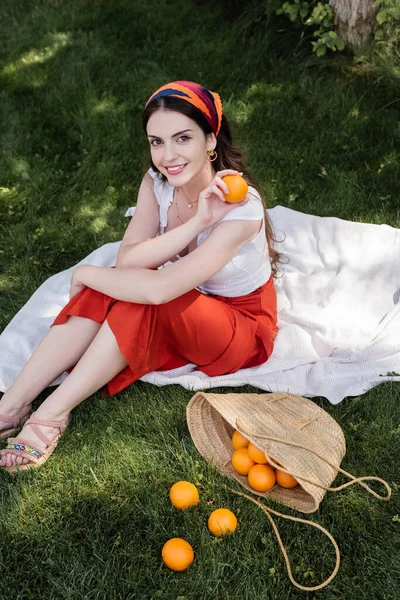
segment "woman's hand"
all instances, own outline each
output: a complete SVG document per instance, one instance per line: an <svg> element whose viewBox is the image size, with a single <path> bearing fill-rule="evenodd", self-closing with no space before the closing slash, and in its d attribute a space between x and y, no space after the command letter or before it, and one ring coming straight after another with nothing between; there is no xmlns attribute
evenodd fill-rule
<svg viewBox="0 0 400 600"><path fill-rule="evenodd" d="M79 275L81 267L77 266L73 272L70 287L70 300L77 295L84 289L87 287L87 286L80 282Z"/></svg>
<svg viewBox="0 0 400 600"><path fill-rule="evenodd" d="M198 220L202 228L206 229L218 222L236 207L241 206L247 202L247 199L240 203L230 203L226 202L223 192L229 194L228 186L223 181L224 176L242 174L235 170L225 169L227 170L218 171L208 186L200 193L199 198L198 210L194 218Z"/></svg>

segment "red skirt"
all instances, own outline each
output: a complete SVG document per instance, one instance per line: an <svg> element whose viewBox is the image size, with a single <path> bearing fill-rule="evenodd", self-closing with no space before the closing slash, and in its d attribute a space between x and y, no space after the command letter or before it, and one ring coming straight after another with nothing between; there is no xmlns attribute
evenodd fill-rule
<svg viewBox="0 0 400 600"><path fill-rule="evenodd" d="M198 365L198 369L210 376L217 376L235 372L243 368L253 367L262 364L271 356L277 331L277 300L272 275L268 282L250 294L234 298L206 295L195 289L163 305L147 305L118 300L87 287L70 300L51 325L65 324L69 316L85 317L102 324L106 319L116 339L120 350L128 365L105 386L104 393L113 396L144 375L152 371L166 371L191 363Z"/></svg>

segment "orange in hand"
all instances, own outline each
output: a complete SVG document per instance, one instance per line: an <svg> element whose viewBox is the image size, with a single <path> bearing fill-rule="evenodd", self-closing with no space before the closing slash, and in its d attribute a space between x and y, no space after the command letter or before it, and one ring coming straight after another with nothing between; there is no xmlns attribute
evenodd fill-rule
<svg viewBox="0 0 400 600"><path fill-rule="evenodd" d="M276 469L276 480L278 484L282 487L287 488L293 488L297 486L298 485L298 481L291 475L280 470Z"/></svg>
<svg viewBox="0 0 400 600"><path fill-rule="evenodd" d="M233 512L228 509L224 508L220 508L213 511L209 517L208 522L208 527L211 532L214 536L219 536L234 532L237 526L237 519Z"/></svg>
<svg viewBox="0 0 400 600"><path fill-rule="evenodd" d="M194 559L194 552L190 544L182 538L172 538L165 543L162 549L162 558L167 567L175 571L182 571L188 568Z"/></svg>
<svg viewBox="0 0 400 600"><path fill-rule="evenodd" d="M174 484L170 489L169 495L171 503L177 508L183 510L188 508L199 503L199 494L197 488L192 483L185 481L179 481Z"/></svg>
<svg viewBox="0 0 400 600"><path fill-rule="evenodd" d="M248 452L246 447L237 450L233 453L232 458L232 466L239 474L243 475L247 475L251 467L256 463L249 457Z"/></svg>
<svg viewBox="0 0 400 600"><path fill-rule="evenodd" d="M250 486L255 490L259 492L265 492L271 489L275 484L275 472L273 468L267 465L261 464L257 464L249 470L248 477L248 481Z"/></svg>
<svg viewBox="0 0 400 600"><path fill-rule="evenodd" d="M235 449L236 450L245 447L249 446L249 440L242 435L239 431L235 430L232 437L232 444Z"/></svg>
<svg viewBox="0 0 400 600"><path fill-rule="evenodd" d="M246 197L248 192L248 184L242 176L238 175L228 175L222 178L222 179L229 189L229 194L226 194L223 192L226 202L231 203L239 203L243 201Z"/></svg>

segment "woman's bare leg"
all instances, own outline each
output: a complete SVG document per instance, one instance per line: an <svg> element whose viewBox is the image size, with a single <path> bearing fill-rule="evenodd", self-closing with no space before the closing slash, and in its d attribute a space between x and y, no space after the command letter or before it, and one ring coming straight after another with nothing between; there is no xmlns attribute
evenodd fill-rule
<svg viewBox="0 0 400 600"><path fill-rule="evenodd" d="M30 404L49 384L65 371L77 363L89 346L100 329L101 324L86 318L71 316L65 324L52 327L40 343L21 372L7 392L2 397L0 403L0 414L12 416L20 412L23 407ZM2 421L1 428L6 430L10 425Z"/></svg>
<svg viewBox="0 0 400 600"><path fill-rule="evenodd" d="M41 405L36 412L36 417L46 420L63 420L73 408L102 387L127 366L127 362L120 351L114 335L111 330L106 320L91 344L68 377ZM18 437L40 449L45 447L44 443L36 436L28 424L20 433ZM8 453L3 455L0 461L0 465L11 466L14 462L22 464L28 461L20 457L16 457ZM41 426L42 432L51 439L59 430Z"/></svg>

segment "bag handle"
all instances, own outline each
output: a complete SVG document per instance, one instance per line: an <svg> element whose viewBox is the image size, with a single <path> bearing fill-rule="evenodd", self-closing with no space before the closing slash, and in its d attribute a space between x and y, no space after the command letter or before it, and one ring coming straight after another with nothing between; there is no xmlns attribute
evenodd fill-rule
<svg viewBox="0 0 400 600"><path fill-rule="evenodd" d="M356 478L351 474L342 469L314 450L300 444L287 440L270 436L261 435L255 432L248 430L237 418L236 423L236 429L245 435L250 435L259 438L274 441L309 451L324 461L334 469L339 471L348 477L353 480L335 488L327 487L320 483L309 479L302 475L298 475L290 472L278 465L265 452L266 457L272 466L301 480L305 481L325 490L334 492L339 491L355 483L359 483L363 487L370 493L377 498L381 500L389 500L391 496L391 489L387 482L378 477L372 476L368 476ZM387 491L387 496L381 496L364 483L363 482L369 480L373 480L378 481L383 484Z"/></svg>
<svg viewBox="0 0 400 600"><path fill-rule="evenodd" d="M264 511L271 523L273 528L285 560L287 571L292 584L301 590L306 591L314 591L319 590L327 586L331 582L338 572L340 564L340 552L337 543L331 534L319 524L296 517L280 513L266 506L258 500L255 499L246 494L225 486L230 491L251 501L260 507ZM310 525L319 529L330 539L334 547L336 555L336 563L333 571L329 577L320 585L313 587L309 587L303 586L295 581L292 574L290 562L286 550L279 533L277 526L269 513L291 520L301 522Z"/></svg>

